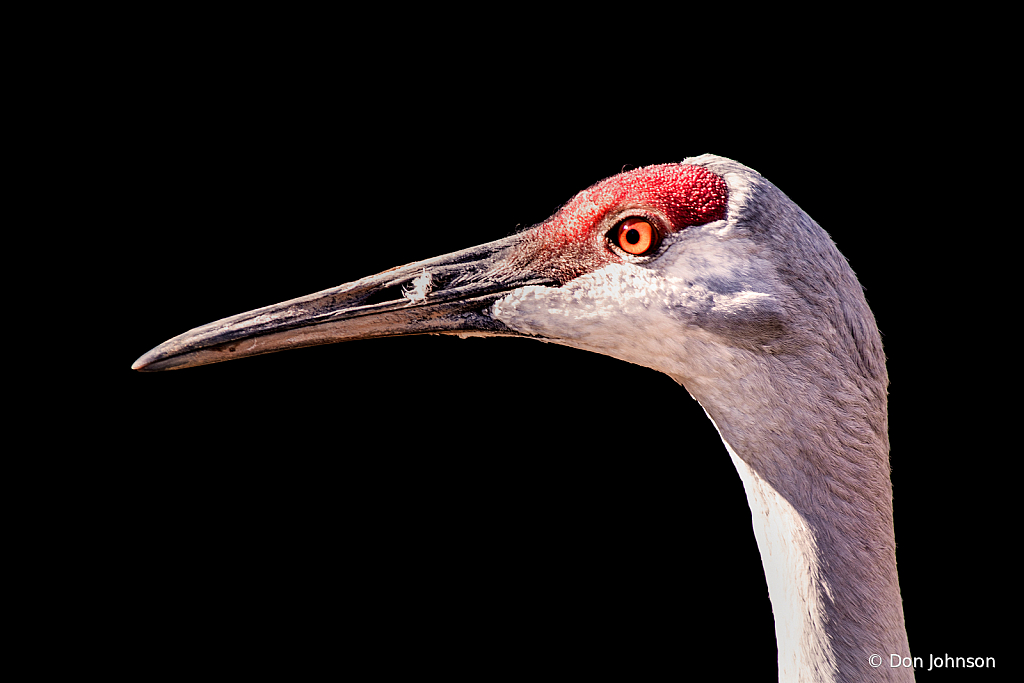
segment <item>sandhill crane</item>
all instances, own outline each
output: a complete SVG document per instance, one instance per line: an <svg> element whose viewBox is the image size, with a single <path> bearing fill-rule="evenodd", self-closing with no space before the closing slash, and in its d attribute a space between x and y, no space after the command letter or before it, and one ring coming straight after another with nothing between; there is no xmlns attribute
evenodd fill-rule
<svg viewBox="0 0 1024 683"><path fill-rule="evenodd" d="M856 276L827 234L783 193L753 170L727 159L706 154L677 163L640 168L608 178L579 193L548 220L508 238L393 269L351 283L214 322L177 336L142 356L132 368L149 371L182 368L292 348L350 340L428 333L467 336L524 336L600 353L662 371L684 386L715 424L745 488L775 616L780 681L913 680L913 668L891 664L910 656L896 567L887 427L887 376L879 333Z"/></svg>

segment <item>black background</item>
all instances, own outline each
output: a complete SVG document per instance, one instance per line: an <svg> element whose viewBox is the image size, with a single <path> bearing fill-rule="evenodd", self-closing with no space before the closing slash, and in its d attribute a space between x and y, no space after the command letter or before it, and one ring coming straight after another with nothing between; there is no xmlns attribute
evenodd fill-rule
<svg viewBox="0 0 1024 683"><path fill-rule="evenodd" d="M710 152L735 159L764 174L826 228L859 275L882 330L890 376L890 417L898 563L912 653L1007 657L994 643L1009 520L997 505L995 450L979 427L997 411L978 398L977 381L1004 373L997 356L970 348L962 268L982 257L966 238L986 192L970 139L942 137L929 116L946 103L945 65L891 45L884 64L864 64L853 46L820 64L811 45L760 48L737 56L738 38L692 41L680 47L610 27L573 43L480 31L403 33L333 18L179 18L120 37L96 77L101 83L88 103L97 123L90 153L107 169L89 206L104 210L118 254L98 277L114 276L97 320L116 332L115 352L101 386L112 387L86 439L109 445L88 461L88 473L103 483L88 509L101 516L89 558L102 576L118 639L155 669L470 674L607 674L633 679L664 671L768 680L775 670L773 617L743 489L718 435L698 404L666 376L605 357L527 340L409 337L314 348L171 373L133 374L131 361L169 337L219 318L340 284L384 269L499 238L544 219L580 189L621 170ZM663 69L647 80L648 59Z"/></svg>

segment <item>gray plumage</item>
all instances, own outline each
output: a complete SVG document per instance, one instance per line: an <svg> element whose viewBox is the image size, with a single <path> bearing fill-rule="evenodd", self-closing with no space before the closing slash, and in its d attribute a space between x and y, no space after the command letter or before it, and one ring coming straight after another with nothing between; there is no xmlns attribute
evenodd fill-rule
<svg viewBox="0 0 1024 683"><path fill-rule="evenodd" d="M813 631L786 653L778 625L781 680L913 680L913 669L889 667L889 653L910 656L896 569L887 415L887 376L879 331L857 278L828 235L778 189L750 170L737 169L744 191L733 193L736 225L774 266L773 300L776 304L761 324L768 344L739 352L745 368L741 385L730 388L745 395L747 410L734 409L736 394L721 384L691 389L720 429L721 435L753 473L743 477L757 526L775 521L755 517L773 506L765 500L777 491L806 525L806 532L791 540L808 559L809 581L817 597L806 602L819 612L805 614ZM733 344L743 347L747 322L722 335ZM769 549L760 547L767 571L772 560ZM876 669L869 661L870 654L879 654L884 661ZM780 586L770 587L777 613ZM721 170L730 165L719 161L713 167ZM765 532L757 534L761 546Z"/></svg>

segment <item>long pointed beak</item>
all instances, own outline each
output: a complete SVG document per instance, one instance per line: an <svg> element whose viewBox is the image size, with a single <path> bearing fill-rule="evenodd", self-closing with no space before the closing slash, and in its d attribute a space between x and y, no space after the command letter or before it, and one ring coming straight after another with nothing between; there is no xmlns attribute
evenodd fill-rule
<svg viewBox="0 0 1024 683"><path fill-rule="evenodd" d="M132 369L147 371L178 369L289 349L360 339L431 333L472 333L497 336L522 336L487 314L492 303L512 290L526 285L555 285L559 283L524 266L512 265L529 259L514 258L528 232L520 234L450 254L396 268L351 283L219 320L183 333L150 350L134 363Z"/></svg>

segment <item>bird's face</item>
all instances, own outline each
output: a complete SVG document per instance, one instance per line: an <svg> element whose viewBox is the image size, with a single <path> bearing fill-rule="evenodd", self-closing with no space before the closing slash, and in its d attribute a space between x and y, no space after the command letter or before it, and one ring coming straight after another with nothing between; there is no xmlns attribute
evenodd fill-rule
<svg viewBox="0 0 1024 683"><path fill-rule="evenodd" d="M737 202L729 203L730 194L743 194L743 179L717 174L701 166L670 165L645 168L610 178L578 195L557 214L536 229L538 242L572 245L542 251L560 256L573 249L586 252L567 263L591 265L554 286L535 285L518 288L495 302L488 313L515 331L557 343L597 352L666 372L681 381L699 375L721 374L715 367L734 359L727 349L769 350L784 333L786 313L780 295L788 294L764 245L733 219Z"/></svg>
<svg viewBox="0 0 1024 683"><path fill-rule="evenodd" d="M133 367L145 370L182 368L292 348L349 340L423 333L495 336L526 336L594 351L663 371L682 381L714 362L702 348L770 345L780 332L784 308L777 297L781 283L762 246L734 219L743 195L741 176L750 170L718 157L701 157L688 162L647 167L610 177L579 193L547 221L511 237L455 253L407 265L328 290L227 318L187 332L146 353Z"/></svg>

